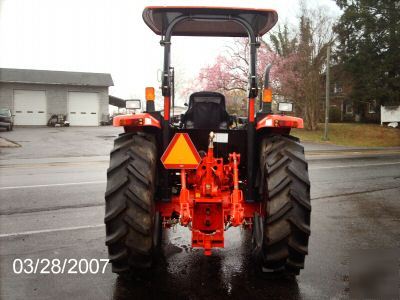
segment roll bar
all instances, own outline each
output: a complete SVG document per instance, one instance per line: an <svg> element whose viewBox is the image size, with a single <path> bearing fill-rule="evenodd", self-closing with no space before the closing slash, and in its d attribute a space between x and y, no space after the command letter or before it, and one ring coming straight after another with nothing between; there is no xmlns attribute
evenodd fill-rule
<svg viewBox="0 0 400 300"><path fill-rule="evenodd" d="M165 34L159 43L164 47L164 62L163 67L162 90L162 96L170 96L171 94L170 66L171 36L172 38L174 27L180 23L189 19L195 21L201 21L208 20L212 21L221 20L229 20L239 24L247 31L250 42L250 56L249 98L255 98L258 93L256 67L256 62L257 48L261 45L251 25L245 20L236 16L214 15L189 15L180 16L171 21L166 29Z"/></svg>

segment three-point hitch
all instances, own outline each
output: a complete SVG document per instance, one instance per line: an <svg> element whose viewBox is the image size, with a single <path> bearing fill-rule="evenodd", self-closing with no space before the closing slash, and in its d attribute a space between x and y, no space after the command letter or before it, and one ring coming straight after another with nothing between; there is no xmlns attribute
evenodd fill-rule
<svg viewBox="0 0 400 300"><path fill-rule="evenodd" d="M191 227L192 233L192 247L199 247L204 248L205 255L211 255L211 248L216 247L224 248L224 231L231 226L243 226L250 229L255 212L262 214L260 203L246 203L243 197L243 193L240 188L239 175L240 154L234 152L229 154L229 160L225 165L222 158L218 158L214 157L214 142L215 136L214 132L210 132L209 137L208 150L206 154L204 152L200 163L196 169L192 170L180 169L181 187L180 192L178 196L172 196L172 201L168 203L158 202L158 209L163 217L163 223L164 227L168 227L179 222L183 226Z"/></svg>

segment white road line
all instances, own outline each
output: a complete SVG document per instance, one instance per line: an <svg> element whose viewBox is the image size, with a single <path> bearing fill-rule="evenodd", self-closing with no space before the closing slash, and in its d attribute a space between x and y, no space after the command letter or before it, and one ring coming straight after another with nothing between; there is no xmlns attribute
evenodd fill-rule
<svg viewBox="0 0 400 300"><path fill-rule="evenodd" d="M58 186L65 186L76 185L95 184L103 184L107 182L105 181L88 181L86 182L80 182L64 183L50 184L34 185L16 186L12 186L0 187L0 190L16 189L31 188L49 187Z"/></svg>
<svg viewBox="0 0 400 300"><path fill-rule="evenodd" d="M377 166L392 165L400 164L400 162L392 162L390 163L385 163L367 164L348 165L338 165L330 166L316 167L312 167L308 168L311 170L326 169L344 168L363 167Z"/></svg>
<svg viewBox="0 0 400 300"><path fill-rule="evenodd" d="M70 231L84 229L95 228L99 228L105 226L104 224L99 224L95 225L91 225L72 227L67 227L61 228L49 229L30 231L12 233L0 234L0 238L13 237L15 237L29 235L44 233L60 232L65 231Z"/></svg>
<svg viewBox="0 0 400 300"><path fill-rule="evenodd" d="M103 184L107 182L105 181L88 181L86 182L78 182L64 183L50 184L34 185L16 186L12 186L0 187L0 190L21 189L28 188L39 188L44 187L63 186L80 185L95 184ZM392 162L388 163L384 163L368 164L346 165L323 166L321 167L311 167L308 169L312 170L327 169L344 168L363 167L377 166L392 165L400 164L400 162Z"/></svg>

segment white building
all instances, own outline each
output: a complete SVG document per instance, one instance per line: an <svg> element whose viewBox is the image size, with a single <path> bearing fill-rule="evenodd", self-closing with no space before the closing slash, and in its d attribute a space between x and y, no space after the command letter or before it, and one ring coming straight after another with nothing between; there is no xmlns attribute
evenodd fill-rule
<svg viewBox="0 0 400 300"><path fill-rule="evenodd" d="M109 86L113 86L113 82L110 74L102 73L69 72L63 71L32 70L22 69L10 69L0 68L0 108L9 108L13 112L15 125L46 125L51 116L61 114L66 116L71 126L98 126L100 122L107 119L108 113L109 97L108 90Z"/></svg>

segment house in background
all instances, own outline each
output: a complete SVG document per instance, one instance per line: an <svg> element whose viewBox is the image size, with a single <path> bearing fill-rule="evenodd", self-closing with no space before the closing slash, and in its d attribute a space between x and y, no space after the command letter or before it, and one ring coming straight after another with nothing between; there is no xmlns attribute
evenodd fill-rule
<svg viewBox="0 0 400 300"><path fill-rule="evenodd" d="M108 119L109 109L109 87L114 85L110 74L102 73L75 72L21 69L10 69L0 68L0 108L8 108L13 112L15 125L46 125L52 115L65 115L71 126L99 126L102 121Z"/></svg>
<svg viewBox="0 0 400 300"><path fill-rule="evenodd" d="M368 99L361 101L355 100L351 98L351 90L352 88L351 79L346 77L345 73L342 71L340 66L336 65L331 68L330 91L330 122L352 122L375 123L380 123L380 108L376 101ZM323 83L325 88L325 74L324 76ZM325 90L324 91L324 97L325 95Z"/></svg>
<svg viewBox="0 0 400 300"><path fill-rule="evenodd" d="M353 100L344 90L342 82L338 81L334 81L330 94L331 96L331 113L330 120L338 122L352 122L375 123L379 123L380 121L379 115L380 109L375 100L369 101L361 101Z"/></svg>

